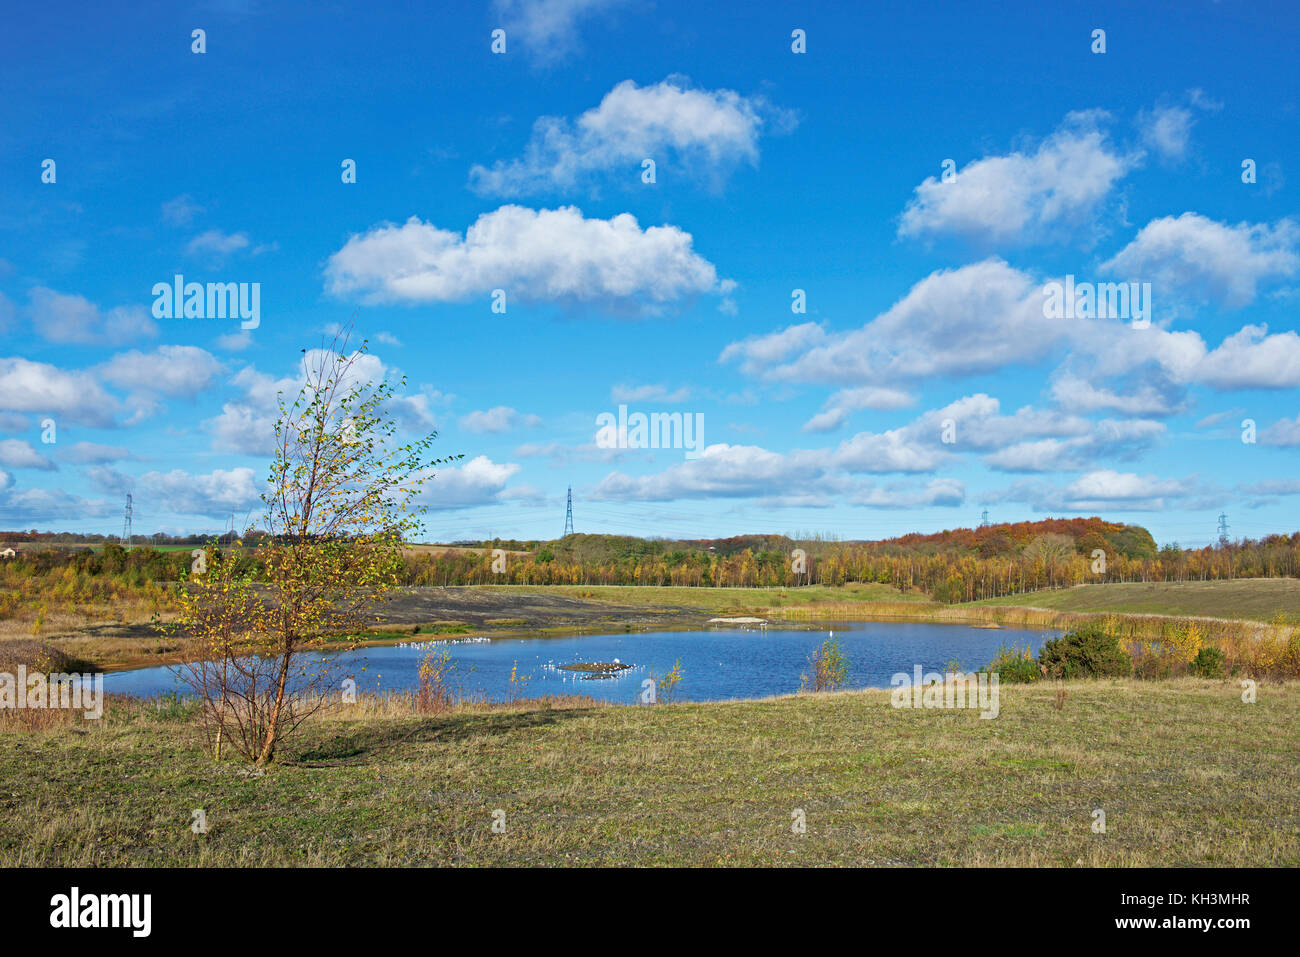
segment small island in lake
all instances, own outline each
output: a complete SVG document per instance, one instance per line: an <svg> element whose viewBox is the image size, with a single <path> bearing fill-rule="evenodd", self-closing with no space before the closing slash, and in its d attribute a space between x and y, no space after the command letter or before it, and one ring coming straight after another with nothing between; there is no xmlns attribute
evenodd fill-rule
<svg viewBox="0 0 1300 957"><path fill-rule="evenodd" d="M583 680L588 680L614 677L623 670L630 669L632 665L616 661L612 662L581 662L556 666L562 670L583 672Z"/></svg>

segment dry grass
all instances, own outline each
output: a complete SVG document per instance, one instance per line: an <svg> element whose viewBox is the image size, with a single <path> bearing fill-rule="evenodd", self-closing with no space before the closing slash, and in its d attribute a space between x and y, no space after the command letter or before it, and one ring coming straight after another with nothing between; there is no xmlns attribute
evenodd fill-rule
<svg viewBox="0 0 1300 957"><path fill-rule="evenodd" d="M55 646L73 658L101 667L129 662L145 662L175 651L175 645L152 626L151 619L171 620L173 605L166 588L152 581L134 585L110 576L89 576L68 566L37 577L0 568L0 659L10 655L26 641L35 639Z"/></svg>
<svg viewBox="0 0 1300 957"><path fill-rule="evenodd" d="M1256 578L1231 580L1152 583L1110 583L1049 590L988 600L973 604L1030 606L1065 612L1138 614L1195 617L1271 622L1279 613L1300 619L1300 578Z"/></svg>
<svg viewBox="0 0 1300 957"><path fill-rule="evenodd" d="M763 865L1300 866L1300 683L1261 684L1257 703L1244 704L1238 683L1189 679L1155 682L1125 680L1040 685L1003 687L999 718L981 721L974 712L893 709L886 690L804 695L767 700L636 708L566 701L466 708L423 719L394 697L325 715L265 775L229 761L216 766L198 750L190 721L180 709L114 702L101 722L0 737L0 865ZM191 810L205 808L209 833L191 834ZM1107 834L1091 833L1092 811L1106 812ZM793 810L806 812L807 834L791 833ZM491 833L495 809L506 812L506 833Z"/></svg>
<svg viewBox="0 0 1300 957"><path fill-rule="evenodd" d="M1169 666L1174 674L1185 672L1187 663L1202 644L1224 650L1227 667L1235 673L1282 678L1300 678L1300 626L1284 615L1276 615L1273 623L1192 616L1072 612L1043 608L988 604L945 604L912 602L871 602L867 603L828 603L800 608L769 609L767 614L790 620L906 620L1047 630L1068 630L1093 621L1100 621L1130 649L1155 653L1158 658L1173 657ZM1190 654L1183 658L1168 655L1169 650L1188 648L1188 635L1196 634Z"/></svg>

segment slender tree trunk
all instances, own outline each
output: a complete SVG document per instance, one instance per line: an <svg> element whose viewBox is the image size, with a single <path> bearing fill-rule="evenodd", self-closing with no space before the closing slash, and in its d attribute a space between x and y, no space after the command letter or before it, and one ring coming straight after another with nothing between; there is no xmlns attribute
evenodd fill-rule
<svg viewBox="0 0 1300 957"><path fill-rule="evenodd" d="M271 760L274 752L278 722L285 695L292 654L292 650L286 650L282 659L278 680L275 700L268 721L267 729L262 748L256 762L258 766L264 765Z"/></svg>

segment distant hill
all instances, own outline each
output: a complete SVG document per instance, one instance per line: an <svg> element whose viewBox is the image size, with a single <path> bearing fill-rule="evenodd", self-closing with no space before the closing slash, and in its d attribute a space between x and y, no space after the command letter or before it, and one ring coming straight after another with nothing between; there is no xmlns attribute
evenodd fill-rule
<svg viewBox="0 0 1300 957"><path fill-rule="evenodd" d="M1155 558L1158 548L1149 531L1140 526L1109 522L1095 516L1088 518L1055 519L955 529L934 533L913 533L888 539L845 542L799 539L783 535L743 535L717 539L680 540L601 534L574 534L555 540L518 541L514 540L459 541L456 546L478 548L502 548L539 554L544 552L556 560L594 563L617 562L632 559L671 559L701 552L724 557L741 554L747 550L756 555L770 553L788 554L796 546L813 553L849 546L883 554L936 554L956 552L987 558L1016 555L1034 539L1044 536L1069 536L1076 551L1085 555L1097 548L1132 559Z"/></svg>
<svg viewBox="0 0 1300 957"><path fill-rule="evenodd" d="M1090 518L1048 519L1033 522L1007 523L967 529L962 528L931 534L913 533L871 544L927 551L952 549L969 551L985 557L1014 554L1036 538L1046 535L1063 535L1073 539L1077 551L1086 554L1097 548L1129 558L1154 558L1158 551L1156 543L1148 530L1140 526L1109 522L1095 516Z"/></svg>

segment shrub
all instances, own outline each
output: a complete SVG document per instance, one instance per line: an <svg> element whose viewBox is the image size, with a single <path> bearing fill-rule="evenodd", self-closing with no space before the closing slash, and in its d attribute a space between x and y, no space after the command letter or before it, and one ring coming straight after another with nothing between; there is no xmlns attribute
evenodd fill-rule
<svg viewBox="0 0 1300 957"><path fill-rule="evenodd" d="M1218 678L1223 677L1225 672L1226 656L1220 649L1210 646L1202 646L1190 665L1193 674L1206 678Z"/></svg>
<svg viewBox="0 0 1300 957"><path fill-rule="evenodd" d="M1132 660L1120 645L1118 638L1098 623L1089 623L1059 638L1047 641L1039 655L1039 662L1046 677L1069 679L1089 677L1128 676L1132 671Z"/></svg>
<svg viewBox="0 0 1300 957"><path fill-rule="evenodd" d="M1021 649L1005 645L1000 647L992 660L982 671L987 673L998 674L999 681L1011 683L1029 683L1039 680L1042 675L1039 663L1035 661L1028 647Z"/></svg>
<svg viewBox="0 0 1300 957"><path fill-rule="evenodd" d="M675 699L677 688L682 679L683 675L680 659L677 659L673 669L659 679L657 683L657 700L664 703L672 703Z"/></svg>
<svg viewBox="0 0 1300 957"><path fill-rule="evenodd" d="M808 660L810 672L801 675L801 690L811 690L815 692L836 690L847 678L847 662L838 643L833 639L827 639Z"/></svg>
<svg viewBox="0 0 1300 957"><path fill-rule="evenodd" d="M1142 678L1159 679L1196 670L1192 666L1209 637L1204 624L1193 620L1162 623L1155 634L1130 632L1126 640L1122 640L1122 645L1128 652L1132 661L1134 675ZM1119 628L1111 628L1113 634Z"/></svg>
<svg viewBox="0 0 1300 957"><path fill-rule="evenodd" d="M509 680L509 700L516 702L525 698L528 683L532 675L524 675L519 672L517 660L515 660L512 665Z"/></svg>
<svg viewBox="0 0 1300 957"><path fill-rule="evenodd" d="M22 595L16 591L11 592L0 592L0 620L3 620L14 617L22 603Z"/></svg>
<svg viewBox="0 0 1300 957"><path fill-rule="evenodd" d="M440 654L430 652L425 655L419 668L418 685L415 701L417 713L440 714L451 710L453 706L453 697L448 685L448 675L453 666L450 657L450 653L444 649Z"/></svg>

